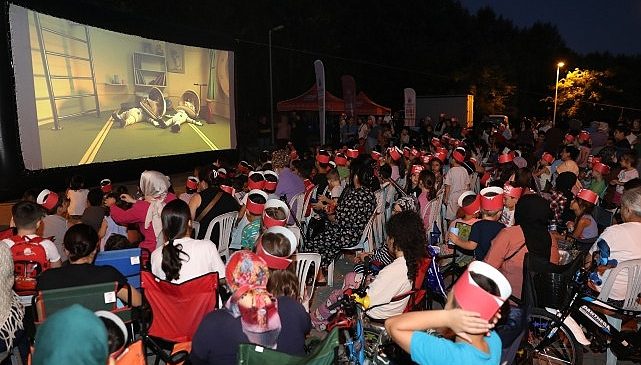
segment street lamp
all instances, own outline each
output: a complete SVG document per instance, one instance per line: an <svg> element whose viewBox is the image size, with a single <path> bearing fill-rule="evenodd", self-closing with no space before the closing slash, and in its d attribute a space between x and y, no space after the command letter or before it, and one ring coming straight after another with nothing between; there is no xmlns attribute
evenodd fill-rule
<svg viewBox="0 0 641 365"><path fill-rule="evenodd" d="M274 118L273 104L274 106L273 97L273 83L272 60L272 32L275 32L284 29L284 25L280 25L270 29L268 33L269 62L269 72L270 94L270 110L271 132L271 141L273 146L275 143Z"/></svg>
<svg viewBox="0 0 641 365"><path fill-rule="evenodd" d="M558 88L560 69L564 66L564 62L558 62L557 65L556 79L555 88L554 109L553 114L553 126L555 126L557 107Z"/></svg>

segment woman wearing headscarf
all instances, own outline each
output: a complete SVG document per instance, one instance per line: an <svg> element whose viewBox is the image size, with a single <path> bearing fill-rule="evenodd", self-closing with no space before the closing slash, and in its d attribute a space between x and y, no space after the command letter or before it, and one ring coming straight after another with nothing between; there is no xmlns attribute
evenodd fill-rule
<svg viewBox="0 0 641 365"><path fill-rule="evenodd" d="M23 328L22 320L24 315L24 309L18 297L12 289L14 282L14 267L11 252L7 245L0 244L0 355L12 348L15 338L17 332Z"/></svg>
<svg viewBox="0 0 641 365"><path fill-rule="evenodd" d="M213 311L206 316L200 324L193 338L190 357L192 365L236 365L238 346L242 343L251 343L294 355L305 356L304 340L311 327L310 317L301 304L291 297L283 296L276 298L265 289L269 278L269 267L263 259L252 252L243 250L235 253L231 256L226 269L227 282L233 293L223 309Z"/></svg>
<svg viewBox="0 0 641 365"><path fill-rule="evenodd" d="M530 194L522 196L517 203L515 210L515 225L502 229L492 242L484 261L496 268L507 278L512 287L512 294L520 299L523 279L523 262L526 252L550 261L551 263L558 264L559 260L558 243L555 237L549 233L547 228L552 214L548 202L539 195Z"/></svg>
<svg viewBox="0 0 641 365"><path fill-rule="evenodd" d="M139 246L151 252L163 245L161 213L166 203L176 199L176 196L168 191L170 185L169 178L160 172L148 170L141 174L139 187L143 197L139 200L134 199L130 194L121 194L121 200L134 205L129 209L125 210L115 205L115 199L109 197L106 201L106 204L110 209L111 216L116 223L120 225L133 224L138 224L140 232L144 235L144 239Z"/></svg>
<svg viewBox="0 0 641 365"><path fill-rule="evenodd" d="M109 358L108 334L104 324L94 313L78 304L74 304L51 315L38 329L35 339L32 365L66 364L71 365L96 365L115 364L114 360Z"/></svg>

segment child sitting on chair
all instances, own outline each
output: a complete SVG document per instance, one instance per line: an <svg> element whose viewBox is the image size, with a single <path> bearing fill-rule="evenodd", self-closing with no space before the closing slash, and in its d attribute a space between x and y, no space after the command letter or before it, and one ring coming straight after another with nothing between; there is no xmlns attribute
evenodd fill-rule
<svg viewBox="0 0 641 365"><path fill-rule="evenodd" d="M246 216L248 223L242 230L241 241L241 245L242 249L253 250L256 240L260 234L260 231L262 223L261 217L263 213L267 199L267 194L260 190L251 190L247 195L247 199L245 207Z"/></svg>
<svg viewBox="0 0 641 365"><path fill-rule="evenodd" d="M459 364L499 364L501 357L501 340L496 332L492 331L500 307L509 297L512 291L509 282L498 270L483 262L474 261L451 289L445 309L415 312L411 312L387 319L385 325L387 331L395 342L412 356L412 360L420 364L441 364L450 362L454 359ZM426 332L429 329L448 329L454 333L453 339L442 338Z"/></svg>

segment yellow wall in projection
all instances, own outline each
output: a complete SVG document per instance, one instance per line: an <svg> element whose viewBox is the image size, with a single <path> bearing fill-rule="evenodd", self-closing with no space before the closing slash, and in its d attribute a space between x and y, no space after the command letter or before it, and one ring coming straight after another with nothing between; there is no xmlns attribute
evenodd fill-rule
<svg viewBox="0 0 641 365"><path fill-rule="evenodd" d="M150 88L134 86L133 52L143 52L143 43L157 43L134 36L122 34L88 26L94 69L94 74L100 111L104 113L109 113L120 108L121 103L135 103L137 94L144 95ZM162 89L165 95L176 105L185 91L189 89L199 93L199 87L194 83L207 84L209 79L209 50L200 48L181 45L184 51L184 73L167 72L166 87ZM58 96L93 94L93 85L91 79L72 79L67 77L91 77L89 62L70 58L48 55L49 70L51 75L65 78L52 80L53 93ZM52 112L33 12L29 12L30 34L36 98L36 107L39 124L52 123ZM86 58L90 57L85 43L47 32L43 32L46 50ZM84 27L69 21L41 15L40 20L42 26L85 40ZM90 110L95 107L95 100L93 96L79 98L56 100L59 116ZM201 104L205 107L205 99L208 91L203 86ZM115 76L123 85L112 85ZM160 42L164 49L165 42Z"/></svg>

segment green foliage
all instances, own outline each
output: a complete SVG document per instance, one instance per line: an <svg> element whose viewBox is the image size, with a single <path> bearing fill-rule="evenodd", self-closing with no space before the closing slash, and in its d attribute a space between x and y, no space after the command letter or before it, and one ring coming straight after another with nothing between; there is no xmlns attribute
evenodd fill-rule
<svg viewBox="0 0 641 365"><path fill-rule="evenodd" d="M600 71L576 68L572 71L568 71L565 77L559 80L558 89L558 111L559 115L565 115L571 118L586 118L592 113L594 107L593 103L599 103L604 101L604 95L613 93L615 90L610 84L610 80L613 74L609 71Z"/></svg>

